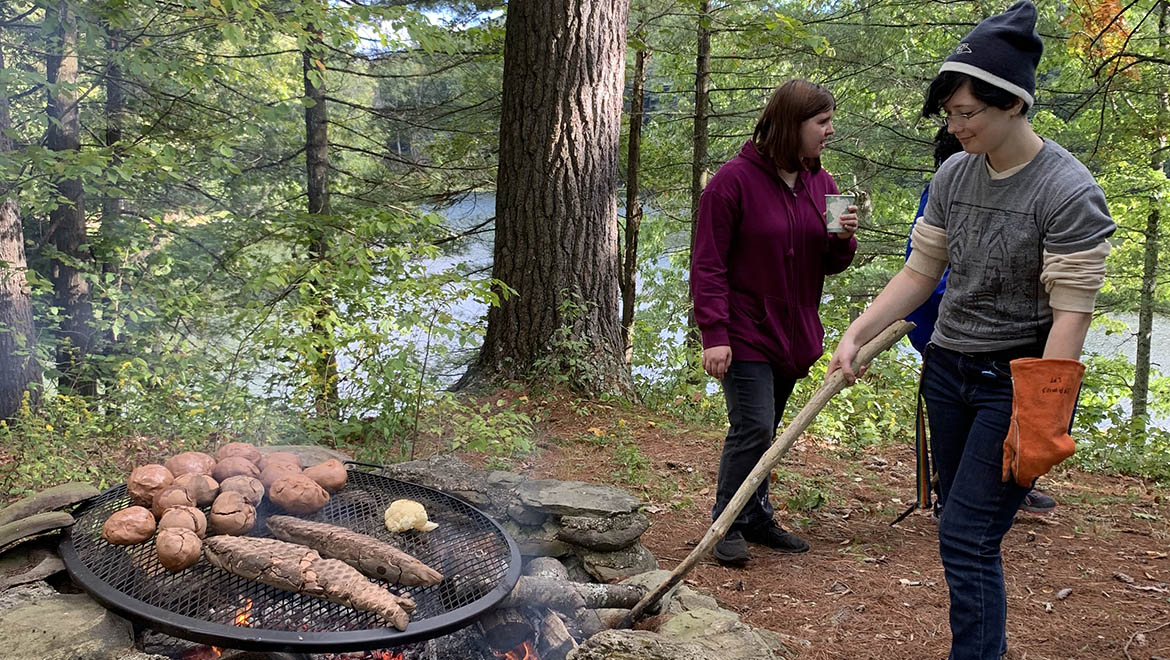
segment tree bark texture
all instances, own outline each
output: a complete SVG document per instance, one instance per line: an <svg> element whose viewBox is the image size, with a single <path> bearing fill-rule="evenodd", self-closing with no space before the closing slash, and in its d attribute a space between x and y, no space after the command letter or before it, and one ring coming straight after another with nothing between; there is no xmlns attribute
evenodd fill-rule
<svg viewBox="0 0 1170 660"><path fill-rule="evenodd" d="M60 256L54 258L51 267L55 296L54 304L62 310L57 358L60 375L59 386L85 396L96 394L95 380L84 372L85 362L92 349L95 332L90 286L79 266L92 262L92 255L82 250L87 241L82 182L78 177L55 180L56 193L63 199L50 214L50 234ZM46 145L67 161L80 150L78 96L78 31L76 19L67 0L46 7L46 22L57 26L52 35L46 62L48 89L47 113L49 120Z"/></svg>
<svg viewBox="0 0 1170 660"><path fill-rule="evenodd" d="M628 366L632 361L632 337L637 288L637 264L639 235L642 216L642 207L639 197L639 182L643 113L643 100L647 61L651 53L645 49L639 49L636 54L630 101L628 146L627 150L626 203L626 221L624 231L624 250L620 283L622 302L622 315L621 319L623 350L623 358Z"/></svg>
<svg viewBox="0 0 1170 660"><path fill-rule="evenodd" d="M585 391L628 391L630 381L622 357L618 288L617 187L628 0L513 0L507 8L493 275L517 292L489 309L487 330L480 356L463 382L503 378L529 378L539 366Z"/></svg>
<svg viewBox="0 0 1170 660"><path fill-rule="evenodd" d="M1149 386L1155 295L1159 257L1161 207L1161 200L1157 194L1149 196L1150 210L1144 235L1144 250L1143 271L1139 301L1139 317L1135 363L1135 376L1132 391L1132 414L1134 422L1144 424L1148 414ZM1149 166L1156 171L1162 171L1166 162L1166 151L1170 135L1166 122L1170 120L1170 86L1164 70L1159 72L1160 86L1158 93L1161 111L1154 121L1155 138ZM1159 50L1164 53L1170 45L1170 17L1168 13L1168 3L1163 1L1158 7L1159 15L1158 36Z"/></svg>
<svg viewBox="0 0 1170 660"><path fill-rule="evenodd" d="M541 621L539 627L539 632L537 644L537 651L541 660L562 660L567 657L569 653L578 647L577 643L569 632L564 622L556 612L548 611Z"/></svg>
<svg viewBox="0 0 1170 660"><path fill-rule="evenodd" d="M617 608L631 608L647 593L645 588L633 585L584 583L558 579L529 576L520 576L516 585L500 605L504 607L520 607L528 605L538 605L569 613L582 609Z"/></svg>
<svg viewBox="0 0 1170 660"><path fill-rule="evenodd" d="M690 246L693 253L696 235L701 196L708 179L707 164L708 158L710 101L709 94L711 77L710 42L711 37L710 22L710 0L702 0L699 4L697 35L697 47L695 77L695 112L693 124L693 149L692 160ZM703 349L701 339L693 309L688 311L688 327L687 342L692 347L688 354L695 354Z"/></svg>
<svg viewBox="0 0 1170 660"><path fill-rule="evenodd" d="M125 37L120 29L107 25L107 40L106 49L107 59L104 83L106 93L105 108L106 127L105 136L105 146L109 153L111 168L116 168L124 162L123 133L126 110L126 97L123 85L123 73L120 62L121 52L125 45ZM121 281L117 276L121 269L121 246L124 232L122 220L123 200L115 186L107 186L101 200L100 257L102 273L115 275L113 287L120 287ZM111 324L101 335L100 342L94 349L105 356L112 356L119 338ZM110 313L117 314L118 299L103 292L99 304ZM109 373L102 373L108 383Z"/></svg>
<svg viewBox="0 0 1170 660"><path fill-rule="evenodd" d="M124 159L122 144L126 107L125 92L122 85L122 73L120 59L124 36L120 30L110 27L107 36L107 65L105 75L105 89L106 93L105 110L106 121L105 144L110 153L110 166L115 167L121 165ZM112 249L120 237L121 220L123 201L116 190L108 188L102 199L101 232L106 253L103 262L103 272L115 272L119 269L116 257L116 251Z"/></svg>
<svg viewBox="0 0 1170 660"><path fill-rule="evenodd" d="M511 651L533 637L534 628L526 616L519 609L500 607L489 612L479 619L479 624L489 647L498 652L505 653Z"/></svg>
<svg viewBox="0 0 1170 660"><path fill-rule="evenodd" d="M25 392L29 391L31 405L39 402L41 371L35 355L36 339L31 303L31 294L26 277L27 263L24 247L23 229L15 191L3 186L0 190L0 419L9 419L18 411ZM7 93L0 92L0 154L14 150L8 132L12 126ZM4 54L0 51L0 71L4 68Z"/></svg>
<svg viewBox="0 0 1170 660"><path fill-rule="evenodd" d="M324 49L319 35L311 40L313 46L302 52L305 96L312 101L305 107L308 214L326 216L330 214L329 189L329 145L327 129L327 110L324 81L325 67L322 60ZM330 335L332 331L326 321L332 310L332 297L324 294L319 302L320 307L312 329L314 336L321 338L317 358L310 369L316 390L315 410L320 417L333 417L337 416L338 388L337 356ZM310 260L321 264L328 258L327 222L313 224L309 250Z"/></svg>

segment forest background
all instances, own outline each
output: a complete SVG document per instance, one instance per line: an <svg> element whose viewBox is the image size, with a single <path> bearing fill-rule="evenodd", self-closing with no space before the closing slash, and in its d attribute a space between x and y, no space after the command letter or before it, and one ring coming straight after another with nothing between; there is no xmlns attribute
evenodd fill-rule
<svg viewBox="0 0 1170 660"><path fill-rule="evenodd" d="M147 438L193 448L222 433L259 441L323 443L381 463L409 456L421 438L488 454L501 465L532 451L542 409L531 401L605 402L718 426L724 422L722 396L701 373L689 317L686 273L697 198L707 177L738 151L773 87L794 76L829 86L839 103L825 167L863 202L862 245L852 267L827 282L823 310L827 346L901 265L911 217L930 174L934 123L919 116L923 89L959 38L1003 3L902 0L783 2L684 0L408 2L363 0L11 0L0 6L0 421L0 491L7 497L73 478L116 484L127 469L119 449ZM1090 469L1170 479L1170 384L1157 362L1170 304L1165 272L1170 71L1168 3L1160 0L1040 2L1040 32L1046 43L1032 123L1081 158L1103 186L1118 225L1093 333L1120 340L1091 351L1077 417L1078 465ZM844 446L911 440L918 358L905 346L880 358L864 380L833 401L809 430ZM801 406L823 377L824 359L800 385L790 406Z"/></svg>

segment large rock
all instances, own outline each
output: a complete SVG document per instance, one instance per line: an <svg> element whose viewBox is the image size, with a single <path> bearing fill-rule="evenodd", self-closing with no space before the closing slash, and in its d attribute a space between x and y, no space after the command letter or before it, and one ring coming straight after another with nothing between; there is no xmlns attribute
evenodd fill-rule
<svg viewBox="0 0 1170 660"><path fill-rule="evenodd" d="M550 516L550 514L526 507L517 501L507 506L506 510L508 517L521 525L532 526L541 526Z"/></svg>
<svg viewBox="0 0 1170 660"><path fill-rule="evenodd" d="M487 473L484 479L489 485L498 486L502 486L510 488L518 485L529 478L513 472L498 470L492 470Z"/></svg>
<svg viewBox="0 0 1170 660"><path fill-rule="evenodd" d="M680 581L664 594L660 600L656 609L650 614L662 614L673 615L690 610L703 609L716 610L721 609L716 599L706 594L696 591ZM672 575L670 571L658 569L638 574L622 580L621 584L628 584L645 587L649 593Z"/></svg>
<svg viewBox="0 0 1170 660"><path fill-rule="evenodd" d="M38 581L4 590L0 594L0 615L10 609L56 596L58 592L46 583L42 581Z"/></svg>
<svg viewBox="0 0 1170 660"><path fill-rule="evenodd" d="M494 516L498 521L507 516L507 506L515 501L512 486L524 477L498 471L486 474L452 456L438 455L428 459L387 465L386 475L393 478L421 485L460 497L476 507Z"/></svg>
<svg viewBox="0 0 1170 660"><path fill-rule="evenodd" d="M522 556L529 557L562 557L571 553L573 548L557 539L560 527L550 521L539 527L521 526L510 520L505 520L500 524L515 540Z"/></svg>
<svg viewBox="0 0 1170 660"><path fill-rule="evenodd" d="M99 494L98 490L93 486L87 483L71 482L46 489L22 499L6 507L0 508L0 526L41 513L66 508Z"/></svg>
<svg viewBox="0 0 1170 660"><path fill-rule="evenodd" d="M84 594L56 594L49 597L18 605L0 613L0 649L5 660L116 660L133 652L133 637L130 623L111 613Z"/></svg>
<svg viewBox="0 0 1170 660"><path fill-rule="evenodd" d="M14 586L35 582L46 578L65 569L64 564L55 551L56 543L55 538L52 542L41 540L17 548L0 555L0 592Z"/></svg>
<svg viewBox="0 0 1170 660"><path fill-rule="evenodd" d="M607 630L591 637L568 656L569 660L712 660L790 660L797 657L796 651L781 640L780 636L768 631L754 629L739 621L738 615L724 610L696 610L675 616L663 624L657 632L622 630Z"/></svg>
<svg viewBox="0 0 1170 660"><path fill-rule="evenodd" d="M641 501L622 491L609 487L579 482L552 480L531 480L519 484L515 488L518 497L524 505L543 512L564 516L606 516L631 513L641 506Z"/></svg>
<svg viewBox="0 0 1170 660"><path fill-rule="evenodd" d="M640 512L634 512L603 517L585 516L562 516L560 521L561 529L558 535L558 539L593 550L607 552L615 551L632 545L649 528L649 521L645 515Z"/></svg>
<svg viewBox="0 0 1170 660"><path fill-rule="evenodd" d="M697 643L713 651L718 651L721 658L734 659L765 658L788 659L797 657L797 651L784 642L780 635L767 630L755 629L742 623L737 614L721 609L695 609L676 615L661 625L657 633L673 638Z"/></svg>
<svg viewBox="0 0 1170 660"><path fill-rule="evenodd" d="M593 582L595 578L586 570L583 560L578 555L570 555L559 559L565 565L570 581L581 582Z"/></svg>
<svg viewBox="0 0 1170 660"><path fill-rule="evenodd" d="M606 583L618 581L634 575L659 568L656 559L651 552L639 543L635 544L614 552L601 552L587 551L579 553L586 571L598 581Z"/></svg>
<svg viewBox="0 0 1170 660"><path fill-rule="evenodd" d="M722 660L729 660L729 656L721 654L713 656L710 650L698 644L671 639L655 632L628 630L607 630L594 635L568 654L567 660L711 660L715 658Z"/></svg>

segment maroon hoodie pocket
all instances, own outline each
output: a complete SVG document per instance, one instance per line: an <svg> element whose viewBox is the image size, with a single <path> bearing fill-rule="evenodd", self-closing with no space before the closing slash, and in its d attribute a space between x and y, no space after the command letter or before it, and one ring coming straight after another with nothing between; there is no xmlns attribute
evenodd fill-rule
<svg viewBox="0 0 1170 660"><path fill-rule="evenodd" d="M808 370L823 354L824 330L819 318L817 307L795 304L780 298L769 297L764 300L766 316L763 324L769 336L774 338L781 363L790 374L799 377L807 375Z"/></svg>
<svg viewBox="0 0 1170 660"><path fill-rule="evenodd" d="M767 316L765 305L759 299L752 295L733 290L729 294L729 301L733 326L736 320L754 325L764 323Z"/></svg>

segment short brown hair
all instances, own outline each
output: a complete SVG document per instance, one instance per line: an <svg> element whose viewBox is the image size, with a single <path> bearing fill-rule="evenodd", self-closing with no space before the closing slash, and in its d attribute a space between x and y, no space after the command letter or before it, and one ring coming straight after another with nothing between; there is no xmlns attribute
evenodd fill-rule
<svg viewBox="0 0 1170 660"><path fill-rule="evenodd" d="M756 124L752 140L757 152L764 158L785 171L798 171L805 168L814 173L821 169L820 158L802 159L798 156L801 145L800 127L803 122L821 113L835 109L836 105L833 95L826 88L806 80L794 79L786 82L776 89Z"/></svg>

